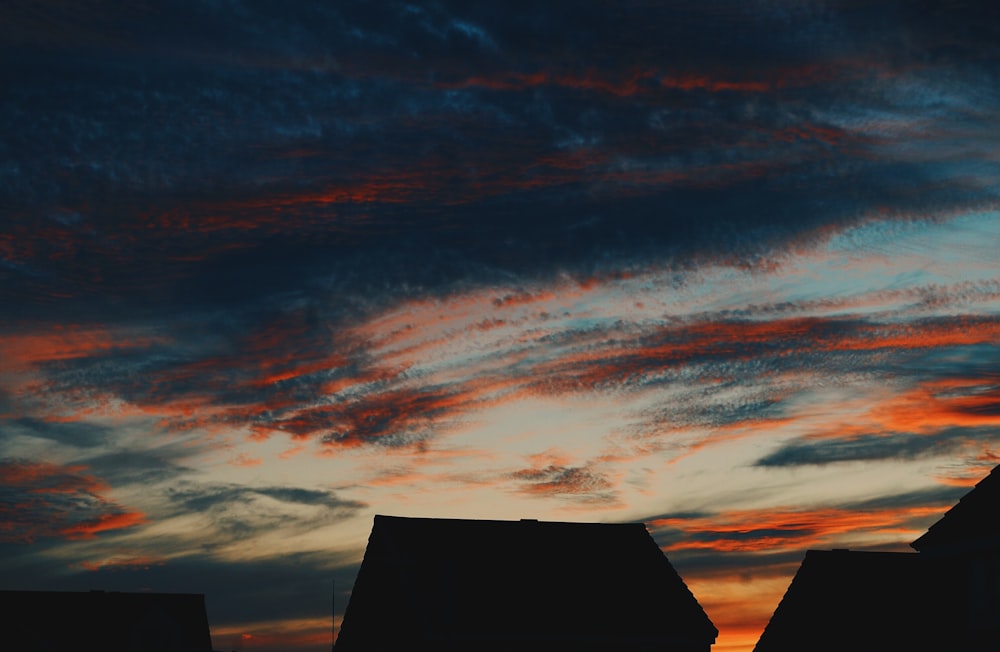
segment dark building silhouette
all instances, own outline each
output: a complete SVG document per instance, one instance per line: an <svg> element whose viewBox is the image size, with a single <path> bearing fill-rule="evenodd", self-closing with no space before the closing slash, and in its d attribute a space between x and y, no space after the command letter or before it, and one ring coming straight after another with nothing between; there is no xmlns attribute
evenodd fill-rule
<svg viewBox="0 0 1000 652"><path fill-rule="evenodd" d="M208 620L203 595L110 592L0 591L0 613L4 622L0 631L0 649L23 652L64 652L81 651L112 652L212 652Z"/></svg>
<svg viewBox="0 0 1000 652"><path fill-rule="evenodd" d="M981 555L995 559L1000 548L1000 465L998 465L938 521L929 528L927 532L913 542L910 546L923 554L938 556L958 555L975 557Z"/></svg>
<svg viewBox="0 0 1000 652"><path fill-rule="evenodd" d="M409 518L376 516L365 554L343 621L335 649L339 652L400 649L465 650L652 650L678 652L709 652L718 631L642 523L614 524Z"/></svg>
<svg viewBox="0 0 1000 652"><path fill-rule="evenodd" d="M952 629L960 615L958 604L940 599L954 594L956 587L948 570L914 553L871 552L840 550L829 551L809 550L801 565L755 647L755 652L816 651L861 651L922 650L949 651L963 649L954 647L952 638L958 633Z"/></svg>
<svg viewBox="0 0 1000 652"><path fill-rule="evenodd" d="M755 647L755 652L911 650L975 652L1000 649L1000 466L996 468L911 545L918 553L869 552L841 550L809 551Z"/></svg>

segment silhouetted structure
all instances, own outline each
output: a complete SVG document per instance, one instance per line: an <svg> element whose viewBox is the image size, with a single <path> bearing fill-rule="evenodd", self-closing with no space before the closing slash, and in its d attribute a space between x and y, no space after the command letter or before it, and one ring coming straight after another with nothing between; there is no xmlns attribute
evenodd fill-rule
<svg viewBox="0 0 1000 652"><path fill-rule="evenodd" d="M91 650L102 652L211 652L212 648L209 627L203 595L105 592L0 591L0 612L3 616L3 627L0 633L0 648L13 651L56 652Z"/></svg>
<svg viewBox="0 0 1000 652"><path fill-rule="evenodd" d="M911 544L919 553L868 552L843 550L809 551L755 647L755 652L828 651L920 650L971 651L1000 649L1000 469L999 465L923 535Z"/></svg>
<svg viewBox="0 0 1000 652"><path fill-rule="evenodd" d="M943 596L952 596L957 588L947 570L914 553L870 552L841 550L827 551L809 550L800 567L755 647L755 652L822 651L956 650L951 639L958 633L952 629L960 615L956 602L941 601ZM950 612L942 613L942 605Z"/></svg>
<svg viewBox="0 0 1000 652"><path fill-rule="evenodd" d="M929 528L927 532L913 542L911 546L923 554L938 556L959 555L978 556L982 555L995 561L1000 550L1000 465L998 465L938 521Z"/></svg>
<svg viewBox="0 0 1000 652"><path fill-rule="evenodd" d="M673 652L708 652L719 633L642 523L613 524L408 518L376 516L366 551L345 615L336 647L337 652L402 649L461 650L669 650Z"/></svg>

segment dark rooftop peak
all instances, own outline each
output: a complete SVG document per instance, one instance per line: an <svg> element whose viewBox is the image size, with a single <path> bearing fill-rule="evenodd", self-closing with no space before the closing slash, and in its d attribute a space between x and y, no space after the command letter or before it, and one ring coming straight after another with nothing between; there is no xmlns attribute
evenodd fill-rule
<svg viewBox="0 0 1000 652"><path fill-rule="evenodd" d="M596 523L541 521L536 519L498 520L405 517L377 515L338 639L337 650L373 650L425 645L440 650L467 649L489 650L594 649L663 649L707 651L718 632L643 523Z"/></svg>
<svg viewBox="0 0 1000 652"><path fill-rule="evenodd" d="M105 652L131 652L138 649L154 649L166 652L212 652L211 638L203 594L104 591L100 588L87 591L56 591L0 590L0 611L4 616L3 649L18 650L66 650L93 649ZM55 627L40 627L38 623L56 623Z"/></svg>
<svg viewBox="0 0 1000 652"><path fill-rule="evenodd" d="M940 605L940 596L953 595L955 574L947 567L926 556L911 552L828 550L809 550L755 647L755 652L789 652L803 650L818 652L840 652L844 650L904 650L963 649L947 645L949 640L941 638L941 629L927 628L928 623L954 622L955 614Z"/></svg>
<svg viewBox="0 0 1000 652"><path fill-rule="evenodd" d="M525 523L536 523L548 525L580 527L624 527L646 526L641 522L592 522L570 521L550 521L533 518L523 518L516 520L486 519L473 519L442 517L417 517L378 514L374 516L375 521L391 521L417 523L446 523L469 526L496 524L501 525L515 525Z"/></svg>
<svg viewBox="0 0 1000 652"><path fill-rule="evenodd" d="M909 545L922 553L956 552L960 549L966 551L984 547L1000 547L1000 519L995 518L1000 511L1000 465L997 465L934 524L930 526L927 532Z"/></svg>

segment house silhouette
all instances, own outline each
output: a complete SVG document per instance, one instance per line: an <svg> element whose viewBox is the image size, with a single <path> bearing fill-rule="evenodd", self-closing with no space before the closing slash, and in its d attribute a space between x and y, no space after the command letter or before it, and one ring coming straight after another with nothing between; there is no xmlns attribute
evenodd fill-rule
<svg viewBox="0 0 1000 652"><path fill-rule="evenodd" d="M0 591L0 611L3 615L3 625L0 634L0 649L36 652L61 652L69 650L93 650L103 652L211 652L212 648L204 596L199 594L127 593L120 592Z"/></svg>
<svg viewBox="0 0 1000 652"><path fill-rule="evenodd" d="M470 650L671 650L677 652L708 652L719 633L642 523L617 524L410 518L377 515L334 650L338 652L399 649Z"/></svg>
<svg viewBox="0 0 1000 652"><path fill-rule="evenodd" d="M826 651L923 650L939 652L1000 650L1000 469L998 465L923 535L910 544L917 553L836 550L830 551L809 550L755 647L755 652Z"/></svg>

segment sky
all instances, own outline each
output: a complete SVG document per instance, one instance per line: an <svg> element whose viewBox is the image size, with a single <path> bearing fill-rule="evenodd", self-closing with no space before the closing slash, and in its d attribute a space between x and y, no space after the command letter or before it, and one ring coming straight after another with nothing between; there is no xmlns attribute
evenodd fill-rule
<svg viewBox="0 0 1000 652"><path fill-rule="evenodd" d="M204 592L216 649L327 651L350 594L374 515L645 523L720 631L715 651L750 652L808 548L903 550L1000 461L1000 5L972 0L512 0L481 2L8 0L0 5L0 477L0 589Z"/></svg>

